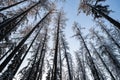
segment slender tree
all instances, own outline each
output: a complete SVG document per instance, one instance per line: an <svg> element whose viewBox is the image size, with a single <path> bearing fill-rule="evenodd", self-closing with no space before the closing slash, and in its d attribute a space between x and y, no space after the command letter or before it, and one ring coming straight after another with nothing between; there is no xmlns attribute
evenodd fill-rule
<svg viewBox="0 0 120 80"><path fill-rule="evenodd" d="M7 70L3 74L2 76L0 76L1 80L12 80L14 76L15 73L14 73L21 60L21 58L25 51L26 50L26 47L27 45L23 45L23 47L18 51L18 54L15 55L15 57L13 59L10 65L8 66ZM18 55L19 54L19 55Z"/></svg>
<svg viewBox="0 0 120 80"><path fill-rule="evenodd" d="M25 53L21 59L21 60L14 72L14 76L15 75L22 63L29 51L33 44L35 40L38 36L41 30L41 26L40 28L36 34L30 45L25 52Z"/></svg>
<svg viewBox="0 0 120 80"><path fill-rule="evenodd" d="M93 48L95 52L95 53L99 58L106 69L109 73L112 79L112 80L116 80L112 73L109 69L104 61L96 49L92 43L91 44L91 45Z"/></svg>
<svg viewBox="0 0 120 80"><path fill-rule="evenodd" d="M33 8L39 4L40 4L40 1L30 7L26 10L18 14L11 18L4 21L0 24L0 30L4 28L9 24L18 18L27 13Z"/></svg>
<svg viewBox="0 0 120 80"><path fill-rule="evenodd" d="M41 47L41 42L40 42L37 48L37 51L36 51L34 59L29 73L27 78L25 79L28 80L33 79L31 78L35 76L30 76L33 75L32 70L33 72L36 65L35 62L36 64L37 57L39 53L40 45Z"/></svg>
<svg viewBox="0 0 120 80"><path fill-rule="evenodd" d="M54 60L53 65L54 63L53 70L53 74L52 79L55 80L57 79L57 60L58 50L59 38L60 27L60 23L61 13L59 13L58 16L57 29L56 40L55 47L55 51Z"/></svg>
<svg viewBox="0 0 120 80"><path fill-rule="evenodd" d="M66 59L67 65L69 76L69 80L73 80L73 78L71 74L70 63L68 57L69 59L68 55L69 53L67 51L68 46L66 45L67 43L65 39L63 38L65 38L63 34L61 36L61 42L64 50L64 54Z"/></svg>
<svg viewBox="0 0 120 80"><path fill-rule="evenodd" d="M115 56L111 50L110 52L110 48L105 44L103 44L103 41L95 31L94 30L94 34L97 38L100 43L104 45L101 45L101 47L103 47L103 48L102 52L107 53L107 57L108 56L110 61L112 62L116 69L115 69L119 75L120 70L119 72L119 68L120 64L118 60Z"/></svg>
<svg viewBox="0 0 120 80"><path fill-rule="evenodd" d="M108 8L110 6L107 5L103 6L100 4L99 3L99 2L104 1L106 0L94 0L96 1L88 0L81 0L79 10L82 9L84 13L85 12L88 16L88 14L93 14L95 18L103 17L108 20L108 21L114 25L119 29L120 29L120 23L109 16L107 15L110 13L110 9L109 11ZM95 2L95 4L92 3Z"/></svg>
<svg viewBox="0 0 120 80"><path fill-rule="evenodd" d="M1 53L0 61L11 51L12 51L15 46L15 44L13 44L9 49L9 50L2 55Z"/></svg>
<svg viewBox="0 0 120 80"><path fill-rule="evenodd" d="M10 54L4 61L4 63L3 61L1 65L0 66L0 73L2 71L11 59L19 49L24 43L27 39L28 37L29 39L29 37L34 31L38 26L39 28L39 24L52 12L50 11L36 24L35 27L24 37L23 41L22 39L21 41Z"/></svg>
<svg viewBox="0 0 120 80"><path fill-rule="evenodd" d="M63 26L65 23L64 23L66 19L64 18L64 14L61 10L60 12L58 12L56 17L55 20L55 31L56 29L55 34L55 50L54 55L53 68L53 72L52 79L55 80L57 79L57 75L58 63L57 65L58 61L58 54L59 50L58 52L59 45L58 47L59 43L60 35L60 31L62 30Z"/></svg>
<svg viewBox="0 0 120 80"><path fill-rule="evenodd" d="M37 71L35 75L37 78L36 79L39 80L39 79L42 80L42 69L43 69L43 65L44 65L44 58L45 58L45 54L46 54L46 48L47 48L47 40L48 40L48 29L47 28L45 29L45 35L44 35L44 38L42 43L42 47L40 53L42 54L40 55L39 61L38 61L38 65L36 70L40 70L38 71L39 73L38 77L36 75L37 75ZM41 63L41 64L40 64ZM34 78L35 79L35 78Z"/></svg>
<svg viewBox="0 0 120 80"><path fill-rule="evenodd" d="M10 5L9 6L0 8L0 11L2 11L10 8L20 4L28 0L24 0L19 2L18 2L14 4Z"/></svg>
<svg viewBox="0 0 120 80"><path fill-rule="evenodd" d="M59 57L60 69L60 80L62 80L62 63L61 52L61 48L59 43Z"/></svg>
<svg viewBox="0 0 120 80"><path fill-rule="evenodd" d="M78 74L77 72L78 78L79 80L81 78L81 80L86 80L86 73L85 69L84 62L79 56L78 52L74 53L76 54L76 59L78 63L78 72L77 70ZM81 77L79 78L79 73ZM81 72L81 73L80 74L80 72Z"/></svg>
<svg viewBox="0 0 120 80"><path fill-rule="evenodd" d="M77 27L79 27L78 23L75 22L73 27L74 29L75 31L76 29L76 35L74 36L77 36L80 41L81 39L81 43L82 42L85 49L87 53L87 57L89 62L88 62L92 73L94 77L94 80L100 80L99 74L96 67L95 68L95 64L92 58L91 54L89 50L83 37L81 34L80 28Z"/></svg>
<svg viewBox="0 0 120 80"><path fill-rule="evenodd" d="M12 31L17 28L15 27L25 18L26 14L25 14L21 17L22 18L15 23L12 23L5 28L6 29L0 30L3 32L1 36L0 37L0 41L4 39L5 37L5 40L7 35L7 38L11 31Z"/></svg>
<svg viewBox="0 0 120 80"><path fill-rule="evenodd" d="M102 22L98 21L99 26L100 24L101 29L105 31L108 36L111 40L112 42L113 40L113 42L120 50L120 46L117 42L111 35L106 28L106 27Z"/></svg>

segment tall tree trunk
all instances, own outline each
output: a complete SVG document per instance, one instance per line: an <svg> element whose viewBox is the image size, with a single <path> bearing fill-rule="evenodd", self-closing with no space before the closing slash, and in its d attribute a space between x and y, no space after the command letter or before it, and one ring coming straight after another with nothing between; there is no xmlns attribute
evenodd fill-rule
<svg viewBox="0 0 120 80"><path fill-rule="evenodd" d="M14 76L14 72L17 67L19 64L22 56L26 49L26 45L24 45L20 50L19 52L18 50L18 54L16 54L11 62L11 63L8 67L6 71L1 75L3 76L1 76L3 80L12 80Z"/></svg>
<svg viewBox="0 0 120 80"><path fill-rule="evenodd" d="M113 54L114 53L111 53L105 45L102 46L106 49L105 50L108 54L109 59L110 59L117 69L115 70L118 71L120 74L120 63L119 62ZM98 34L94 32L95 35L101 43L102 43L102 42L101 38L97 35Z"/></svg>
<svg viewBox="0 0 120 80"><path fill-rule="evenodd" d="M51 80L51 69L49 70L48 71L47 75L46 80Z"/></svg>
<svg viewBox="0 0 120 80"><path fill-rule="evenodd" d="M97 65L96 66L97 69L101 80L106 80L107 77L105 76L104 75L101 71Z"/></svg>
<svg viewBox="0 0 120 80"><path fill-rule="evenodd" d="M68 56L68 54L66 50L65 44L63 40L63 36L62 39L62 43L64 50L65 57L66 59L67 65L69 76L69 80L73 80L71 73L69 61Z"/></svg>
<svg viewBox="0 0 120 80"><path fill-rule="evenodd" d="M105 51L108 53L110 60L111 58L114 64L118 69L119 70L120 70L120 63L119 62L113 54L109 51L105 45L102 45L105 47ZM119 71L119 72L120 72L120 71Z"/></svg>
<svg viewBox="0 0 120 80"><path fill-rule="evenodd" d="M35 40L39 34L41 30L42 27L41 26L38 32L37 32L35 36L30 45L26 51L23 57L22 57L20 62L16 69L15 68L14 75L15 75L22 63L26 56L33 44Z"/></svg>
<svg viewBox="0 0 120 80"><path fill-rule="evenodd" d="M98 13L106 19L111 23L114 25L119 29L120 29L120 23L115 20L102 12L98 10L94 7L88 4L88 6L92 8L94 11Z"/></svg>
<svg viewBox="0 0 120 80"><path fill-rule="evenodd" d="M60 80L62 80L62 65L61 54L60 43L59 45L59 55L60 67Z"/></svg>
<svg viewBox="0 0 120 80"><path fill-rule="evenodd" d="M32 6L28 9L24 11L17 15L16 15L13 17L4 21L0 24L0 30L4 28L9 24L15 20L28 12L33 8L39 4L41 3L39 2L38 2Z"/></svg>
<svg viewBox="0 0 120 80"><path fill-rule="evenodd" d="M35 56L33 61L32 66L29 73L27 78L25 79L27 80L31 80L31 75L33 75L33 73L32 72L35 67L36 62L39 52L39 50L41 46L41 42L40 42L37 48L37 50L35 54Z"/></svg>
<svg viewBox="0 0 120 80"><path fill-rule="evenodd" d="M0 57L0 62L12 49L13 51L13 49L15 45L12 45L9 50Z"/></svg>
<svg viewBox="0 0 120 80"><path fill-rule="evenodd" d="M42 44L43 46L42 45L41 56L41 64L38 66L41 66L37 68L39 68L39 74L37 78L35 79L38 80L42 80L42 72L44 61L45 56L46 52L47 44L47 37L48 29L46 29L45 32L45 36Z"/></svg>
<svg viewBox="0 0 120 80"><path fill-rule="evenodd" d="M120 46L110 34L106 29L104 24L103 24L99 22L98 22L101 28L105 31L108 36L109 38L110 36L110 38L119 49L120 49Z"/></svg>
<svg viewBox="0 0 120 80"><path fill-rule="evenodd" d="M76 26L77 31L79 31L78 35L79 37L79 39L81 39L83 43L84 47L86 50L88 54L88 58L90 62L90 66L92 73L94 77L94 80L100 80L99 74L95 66L95 62L94 64L92 57L88 48L85 42L83 37L82 36L80 32L81 32L79 28Z"/></svg>
<svg viewBox="0 0 120 80"><path fill-rule="evenodd" d="M23 20L26 15L25 13L18 22L14 24L15 23L10 23L15 25L10 26L8 25L3 35L1 36L0 37L0 41L4 39L9 33L10 35L10 32L14 29L15 29L16 26Z"/></svg>
<svg viewBox="0 0 120 80"><path fill-rule="evenodd" d="M24 0L19 2L18 2L14 4L10 5L6 7L2 7L0 10L1 11L8 9L15 6L24 2L28 0Z"/></svg>
<svg viewBox="0 0 120 80"><path fill-rule="evenodd" d="M38 79L42 80L42 73L43 75L42 71L44 62L45 52L47 51L44 51L43 54L41 62L41 64L38 77L37 80L40 80Z"/></svg>
<svg viewBox="0 0 120 80"><path fill-rule="evenodd" d="M42 67L44 67L42 66L43 65L43 61L45 60L43 59L45 55L45 52L44 51L46 50L44 48L45 48L46 42L47 41L47 30L45 30L46 32L45 33L44 39L41 46L43 47L41 48L40 55L39 59L38 59L38 64L37 63L36 71L34 76L34 80L36 80L37 79L37 74L39 72L39 74L42 74L41 71L39 70L39 67L41 67L42 66ZM42 63L40 64L40 63ZM43 58L42 57L43 57ZM43 60L43 61L42 60ZM41 65L41 66L40 66ZM41 69L41 68L40 68ZM39 79L39 78L38 79Z"/></svg>
<svg viewBox="0 0 120 80"><path fill-rule="evenodd" d="M82 66L84 65L84 61L81 60L78 54L79 53L76 53L76 57L78 61L78 63L80 66L80 72L82 72L81 75L82 79L81 77L81 80L86 80L86 77L85 66ZM82 63L83 61L83 64Z"/></svg>
<svg viewBox="0 0 120 80"><path fill-rule="evenodd" d="M95 66L95 64L92 59L92 57L88 48L81 34L79 34L80 37L82 41L87 52L89 56L89 60L91 65L91 69L93 70L91 70L94 77L94 80L100 80L99 74Z"/></svg>
<svg viewBox="0 0 120 80"><path fill-rule="evenodd" d="M57 80L57 63L58 59L57 61L58 54L58 50L59 38L60 25L60 16L61 18L60 14L58 17L57 29L57 33L56 37L57 35L56 39L55 48L54 58L53 67L53 71L52 80Z"/></svg>
<svg viewBox="0 0 120 80"><path fill-rule="evenodd" d="M0 66L0 72L1 72L12 58L16 53L19 49L25 42L33 32L38 26L39 28L39 24L43 21L44 21L44 19L52 12L50 11L35 25L35 26L22 40L21 42L20 40L20 42L10 54L2 63Z"/></svg>
<svg viewBox="0 0 120 80"><path fill-rule="evenodd" d="M105 68L108 72L110 75L112 79L112 80L116 80L112 73L107 66L106 63L105 63L100 55L93 45L91 42L91 44L92 46L97 56L98 56Z"/></svg>

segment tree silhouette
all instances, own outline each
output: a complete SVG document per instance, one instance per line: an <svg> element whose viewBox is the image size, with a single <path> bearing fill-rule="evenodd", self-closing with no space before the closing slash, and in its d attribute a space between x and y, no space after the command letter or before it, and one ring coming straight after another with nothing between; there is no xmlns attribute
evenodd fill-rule
<svg viewBox="0 0 120 80"><path fill-rule="evenodd" d="M107 15L112 11L108 10L109 5L108 7L108 5L103 6L100 4L99 3L103 1L106 1L104 0L95 0L95 4L94 5L92 0L86 1L88 0L81 0L79 10L82 9L84 13L88 14L86 15L93 14L94 16L94 18L104 17L106 19L114 25L119 29L120 29L120 23Z"/></svg>
<svg viewBox="0 0 120 80"><path fill-rule="evenodd" d="M67 23L69 25L66 25L66 21L69 19L69 16L65 15L65 11L67 6L61 5L60 1L64 2L67 0L0 0L0 73L0 80L12 80L16 79L21 80L45 80L43 79L50 80L119 80L120 78L119 74L120 74L120 36L120 23L109 16L109 15L112 10L109 10L109 5L105 5L101 4L107 0L80 0L78 11L83 11L87 15L91 15L94 17L94 21L95 25L88 30L87 26L83 31L78 22L74 22L72 29L74 32L72 37L78 38L74 40L70 37L72 32L70 29L72 23ZM112 25L103 20L98 18L104 18L108 20ZM71 14L73 20L77 19ZM62 6L62 9L59 8ZM93 25L88 25L91 26Z"/></svg>

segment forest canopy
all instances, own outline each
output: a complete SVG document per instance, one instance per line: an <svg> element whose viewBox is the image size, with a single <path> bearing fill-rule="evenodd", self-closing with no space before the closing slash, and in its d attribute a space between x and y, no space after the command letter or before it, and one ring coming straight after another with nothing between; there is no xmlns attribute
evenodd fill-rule
<svg viewBox="0 0 120 80"><path fill-rule="evenodd" d="M119 15L112 16L111 14L115 14L119 11L118 9L118 5L116 1L100 0L75 0L77 1L69 0L0 0L0 80L120 80L120 28ZM115 3L114 7L117 7L114 11L111 5Z"/></svg>

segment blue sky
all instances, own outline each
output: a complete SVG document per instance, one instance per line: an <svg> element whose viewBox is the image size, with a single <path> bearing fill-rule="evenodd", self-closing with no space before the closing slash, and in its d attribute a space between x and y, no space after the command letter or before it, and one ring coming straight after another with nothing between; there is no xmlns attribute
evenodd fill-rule
<svg viewBox="0 0 120 80"><path fill-rule="evenodd" d="M116 11L110 14L110 15L112 18L120 20L120 0L107 0L106 3L106 4L110 5L110 9L114 11Z"/></svg>

